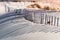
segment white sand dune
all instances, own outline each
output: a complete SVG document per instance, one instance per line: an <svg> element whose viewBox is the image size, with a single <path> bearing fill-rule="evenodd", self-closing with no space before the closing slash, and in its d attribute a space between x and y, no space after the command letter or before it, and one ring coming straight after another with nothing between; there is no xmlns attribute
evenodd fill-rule
<svg viewBox="0 0 60 40"><path fill-rule="evenodd" d="M60 33L53 33L47 32L49 33L39 32L34 32L36 33L31 33L20 35L15 37L11 37L4 39L1 40L60 40Z"/></svg>
<svg viewBox="0 0 60 40"><path fill-rule="evenodd" d="M7 21L2 23L2 25L0 22L0 40L60 40L60 28L50 26L46 25L44 25L36 24L26 20L22 17L23 18L17 18L13 19L9 18L12 19Z"/></svg>
<svg viewBox="0 0 60 40"><path fill-rule="evenodd" d="M21 15L17 16L19 15L14 16L16 15L4 18L2 16L2 19L0 19L0 40L60 40L60 27L55 27L47 25L42 25L33 23L27 20L23 17L24 15L23 16ZM14 8L18 9L19 8L15 6L12 8ZM0 12L1 13L2 11L6 13L6 12L7 11L3 10ZM3 9L3 7L1 8ZM10 5L10 7L11 7L11 6ZM13 14L13 13L12 12L12 14ZM4 14L2 14L2 15L3 15ZM6 14L6 16L7 16L7 15ZM0 16L0 18L1 18L1 17ZM0 14L0 15L1 15L1 14Z"/></svg>

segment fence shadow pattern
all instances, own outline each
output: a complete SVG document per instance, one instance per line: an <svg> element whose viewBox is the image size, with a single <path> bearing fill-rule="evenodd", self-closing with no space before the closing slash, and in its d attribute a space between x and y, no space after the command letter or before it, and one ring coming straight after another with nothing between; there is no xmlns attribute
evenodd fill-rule
<svg viewBox="0 0 60 40"><path fill-rule="evenodd" d="M53 16L52 15L47 15L54 12L55 13L55 11L42 11L42 10L25 10L25 17L28 20L34 22L34 23L38 23L39 24L51 25L51 26L55 26L58 27L59 26L59 17ZM47 14L47 13L49 13Z"/></svg>

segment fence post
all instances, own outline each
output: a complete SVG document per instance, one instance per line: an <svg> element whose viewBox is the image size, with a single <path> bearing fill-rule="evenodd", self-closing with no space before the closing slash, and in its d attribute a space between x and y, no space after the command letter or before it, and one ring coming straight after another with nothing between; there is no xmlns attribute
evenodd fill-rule
<svg viewBox="0 0 60 40"><path fill-rule="evenodd" d="M35 22L35 11L34 13L34 24Z"/></svg>
<svg viewBox="0 0 60 40"><path fill-rule="evenodd" d="M56 17L54 17L54 27L56 24Z"/></svg>
<svg viewBox="0 0 60 40"><path fill-rule="evenodd" d="M51 16L51 25L53 25L53 16Z"/></svg>
<svg viewBox="0 0 60 40"><path fill-rule="evenodd" d="M45 24L47 24L47 14L45 14Z"/></svg>
<svg viewBox="0 0 60 40"><path fill-rule="evenodd" d="M57 25L58 27L59 18L58 16L57 21Z"/></svg>

